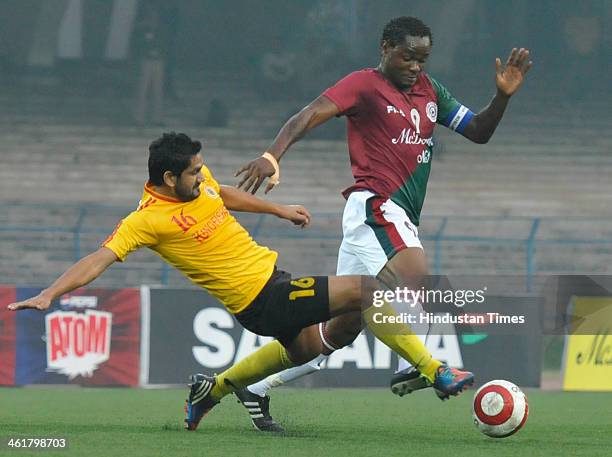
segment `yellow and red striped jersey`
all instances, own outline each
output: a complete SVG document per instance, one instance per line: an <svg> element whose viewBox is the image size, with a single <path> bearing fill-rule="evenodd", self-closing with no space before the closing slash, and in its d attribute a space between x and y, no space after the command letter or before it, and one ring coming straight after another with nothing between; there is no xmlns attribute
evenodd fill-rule
<svg viewBox="0 0 612 457"><path fill-rule="evenodd" d="M200 195L192 201L185 202L167 197L156 192L150 183L146 184L138 209L130 214L119 223L103 245L114 252L121 262L128 254L142 247L150 248L194 282L207 290L224 304L230 312L237 313L247 307L259 293L271 275L277 258L277 253L256 243L249 234L228 211L220 197L220 187L207 167L202 167L205 178L200 187Z"/></svg>

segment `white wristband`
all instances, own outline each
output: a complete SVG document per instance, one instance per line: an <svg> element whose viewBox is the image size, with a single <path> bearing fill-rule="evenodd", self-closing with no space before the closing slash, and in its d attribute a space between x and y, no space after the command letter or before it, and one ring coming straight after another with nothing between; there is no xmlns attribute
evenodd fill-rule
<svg viewBox="0 0 612 457"><path fill-rule="evenodd" d="M260 156L264 158L267 160L271 163L274 168L275 172L269 179L270 184L271 184L275 186L279 184L280 182L280 168L278 162L274 156L268 152L266 152Z"/></svg>

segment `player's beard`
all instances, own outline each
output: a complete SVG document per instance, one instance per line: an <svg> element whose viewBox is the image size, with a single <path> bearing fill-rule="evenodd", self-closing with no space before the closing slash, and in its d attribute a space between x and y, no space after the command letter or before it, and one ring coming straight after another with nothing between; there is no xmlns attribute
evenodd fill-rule
<svg viewBox="0 0 612 457"><path fill-rule="evenodd" d="M175 187L175 191L178 197L181 201L186 202L191 201L195 199L200 195L199 184L194 187L189 187L183 186L179 184Z"/></svg>

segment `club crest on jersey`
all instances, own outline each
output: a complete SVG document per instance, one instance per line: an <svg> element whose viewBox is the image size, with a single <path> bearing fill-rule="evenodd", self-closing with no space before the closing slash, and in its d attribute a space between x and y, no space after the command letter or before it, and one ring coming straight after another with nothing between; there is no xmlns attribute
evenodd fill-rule
<svg viewBox="0 0 612 457"><path fill-rule="evenodd" d="M437 104L433 102L428 102L426 106L426 112L428 119L432 122L436 122L438 113Z"/></svg>
<svg viewBox="0 0 612 457"><path fill-rule="evenodd" d="M219 196L213 187L205 186L205 190L208 195L213 198L217 198Z"/></svg>
<svg viewBox="0 0 612 457"><path fill-rule="evenodd" d="M87 310L83 313L72 311L56 311L45 315L45 327L47 358L47 371L56 372L66 375L71 380L78 376L91 377L100 364L108 360L110 355L112 313L93 310Z"/></svg>

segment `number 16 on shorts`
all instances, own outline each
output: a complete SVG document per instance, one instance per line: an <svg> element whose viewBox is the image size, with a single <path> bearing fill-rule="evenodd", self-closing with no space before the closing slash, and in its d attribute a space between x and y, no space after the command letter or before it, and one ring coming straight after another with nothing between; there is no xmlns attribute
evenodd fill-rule
<svg viewBox="0 0 612 457"><path fill-rule="evenodd" d="M289 297L292 301L302 297L311 297L315 295L315 291L313 287L315 283L315 279L311 277L304 277L291 281L291 285L300 289L290 292Z"/></svg>

